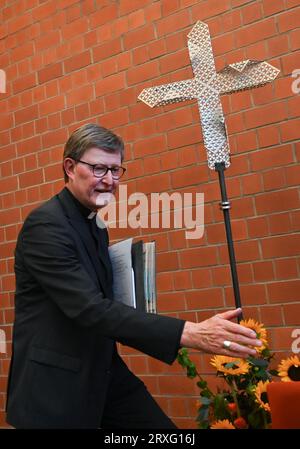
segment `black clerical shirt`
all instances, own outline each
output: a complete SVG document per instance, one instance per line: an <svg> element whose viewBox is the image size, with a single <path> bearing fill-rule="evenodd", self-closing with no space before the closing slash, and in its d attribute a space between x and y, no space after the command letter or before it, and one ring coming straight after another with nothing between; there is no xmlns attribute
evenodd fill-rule
<svg viewBox="0 0 300 449"><path fill-rule="evenodd" d="M99 259L102 265L104 265L106 278L108 285L112 284L112 269L109 256L108 247L106 243L106 239L103 234L107 232L106 228L98 228L96 221L97 213L92 211L83 205L72 193L68 188L64 188L68 193L70 197L70 201L73 201L76 206L85 220L87 224L87 228L91 232L96 248Z"/></svg>

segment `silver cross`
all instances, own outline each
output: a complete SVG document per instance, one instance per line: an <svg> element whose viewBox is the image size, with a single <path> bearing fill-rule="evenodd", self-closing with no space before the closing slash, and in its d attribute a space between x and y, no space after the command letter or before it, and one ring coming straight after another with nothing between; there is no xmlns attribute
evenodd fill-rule
<svg viewBox="0 0 300 449"><path fill-rule="evenodd" d="M148 88L143 90L138 98L151 107L160 106L192 99L197 99L198 103L205 147L207 151L209 169L215 169L215 163L224 163L226 168L230 165L229 144L223 112L220 95L233 93L262 86L274 80L281 71L266 62L247 60L228 65L221 71L217 73L215 65L208 25L199 20L188 35L188 46L194 77L195 78Z"/></svg>

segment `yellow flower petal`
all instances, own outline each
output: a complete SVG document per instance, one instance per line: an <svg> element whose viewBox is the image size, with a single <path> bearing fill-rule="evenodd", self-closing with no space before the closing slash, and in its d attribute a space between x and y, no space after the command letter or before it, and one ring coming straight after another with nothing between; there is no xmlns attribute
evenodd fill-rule
<svg viewBox="0 0 300 449"><path fill-rule="evenodd" d="M217 370L218 371L223 373L226 375L239 375L246 374L249 370L249 366L248 362L240 358L236 358L216 355L211 359L211 363Z"/></svg>
<svg viewBox="0 0 300 449"><path fill-rule="evenodd" d="M223 420L220 420L216 421L212 424L210 428L213 429L235 429L235 428L231 422L227 419Z"/></svg>
<svg viewBox="0 0 300 449"><path fill-rule="evenodd" d="M257 403L259 403L260 407L264 409L265 410L270 412L270 408L269 403L265 400L267 397L267 386L269 382L270 381L262 382L264 381L259 381L254 390L255 398Z"/></svg>
<svg viewBox="0 0 300 449"><path fill-rule="evenodd" d="M281 378L281 380L285 382L294 381L299 381L300 379L300 361L298 357L299 356L293 356L286 359L283 359L281 362L278 366L278 374Z"/></svg>

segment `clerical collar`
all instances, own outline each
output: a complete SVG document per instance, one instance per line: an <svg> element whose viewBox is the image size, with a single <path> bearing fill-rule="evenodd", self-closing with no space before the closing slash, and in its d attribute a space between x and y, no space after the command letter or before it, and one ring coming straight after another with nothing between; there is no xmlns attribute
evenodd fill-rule
<svg viewBox="0 0 300 449"><path fill-rule="evenodd" d="M69 195L71 199L79 210L83 217L85 218L92 219L98 213L96 212L91 210L83 205L72 193L66 186L65 189L65 190Z"/></svg>

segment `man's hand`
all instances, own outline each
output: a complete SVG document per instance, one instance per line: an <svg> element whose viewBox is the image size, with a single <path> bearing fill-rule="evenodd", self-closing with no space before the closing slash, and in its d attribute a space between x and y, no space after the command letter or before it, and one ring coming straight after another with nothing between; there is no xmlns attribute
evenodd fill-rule
<svg viewBox="0 0 300 449"><path fill-rule="evenodd" d="M199 323L187 322L185 323L180 343L184 347L191 348L204 351L208 353L219 354L235 357L245 358L249 356L255 356L257 353L254 347L261 346L262 342L256 338L256 333L250 329L230 321L240 315L241 308L219 314Z"/></svg>

